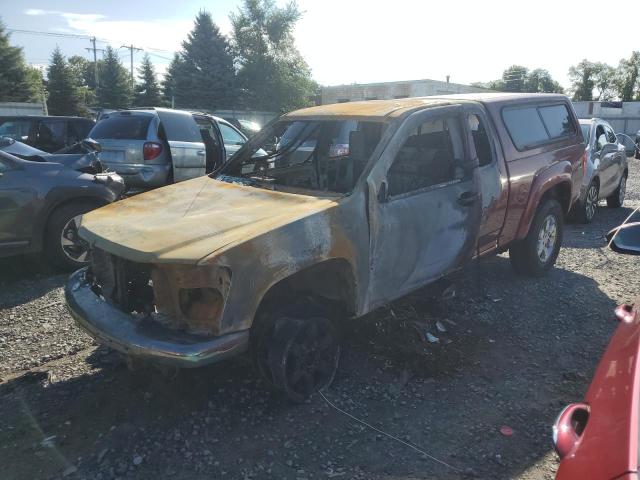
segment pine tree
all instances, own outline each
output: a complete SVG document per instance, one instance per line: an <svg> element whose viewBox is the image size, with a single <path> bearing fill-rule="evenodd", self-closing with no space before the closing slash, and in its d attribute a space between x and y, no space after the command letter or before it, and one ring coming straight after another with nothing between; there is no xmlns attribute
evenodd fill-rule
<svg viewBox="0 0 640 480"><path fill-rule="evenodd" d="M178 70L181 66L182 60L179 54L175 53L173 58L166 71L162 83L162 94L165 105L172 106L174 102L176 89L175 86L176 81L175 79L178 75Z"/></svg>
<svg viewBox="0 0 640 480"><path fill-rule="evenodd" d="M58 46L52 53L50 64L47 70L48 81L47 88L49 94L47 103L50 115L82 115L86 113L86 109L73 72Z"/></svg>
<svg viewBox="0 0 640 480"><path fill-rule="evenodd" d="M112 47L108 46L106 50L101 69L99 73L99 86L97 90L98 106L105 108L128 108L131 103L131 88L129 75L120 62L116 52Z"/></svg>
<svg viewBox="0 0 640 480"><path fill-rule="evenodd" d="M228 41L213 22L210 13L201 10L196 17L193 30L189 34L187 40L182 43L183 48L178 61L174 63L171 75L176 106L183 108L194 108L206 110L213 110L223 108L232 108L235 104L235 71Z"/></svg>
<svg viewBox="0 0 640 480"><path fill-rule="evenodd" d="M42 90L38 90L38 83L34 74L30 72L25 62L22 50L20 47L11 46L9 42L9 36L5 31L4 25L0 22L0 101L19 102L30 102L42 101Z"/></svg>
<svg viewBox="0 0 640 480"><path fill-rule="evenodd" d="M136 85L135 100L135 106L157 106L161 105L160 89L158 83L154 67L150 59L149 55L145 54L142 63L138 69L138 78L140 82Z"/></svg>

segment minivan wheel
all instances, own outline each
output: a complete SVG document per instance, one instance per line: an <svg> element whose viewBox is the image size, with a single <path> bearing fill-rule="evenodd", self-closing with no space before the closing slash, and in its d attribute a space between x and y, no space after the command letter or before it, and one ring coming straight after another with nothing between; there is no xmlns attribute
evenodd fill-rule
<svg viewBox="0 0 640 480"><path fill-rule="evenodd" d="M88 263L88 246L84 240L79 237L78 232L80 216L96 208L95 204L87 202L80 202L61 206L56 209L49 218L45 233L45 253L48 260L55 266L66 271L75 270L84 266Z"/></svg>
<svg viewBox="0 0 640 480"><path fill-rule="evenodd" d="M623 205L626 193L626 180L627 180L626 176L622 176L619 184L616 190L612 194L611 196L607 197L607 206L610 208L617 208Z"/></svg>
<svg viewBox="0 0 640 480"><path fill-rule="evenodd" d="M532 276L538 276L543 274L555 264L561 246L563 234L563 215L562 208L556 199L547 199L539 208L533 220L527 236L510 247L509 252L510 260L517 273Z"/></svg>
<svg viewBox="0 0 640 480"><path fill-rule="evenodd" d="M291 400L295 402L304 402L314 393L325 388L331 384L337 371L341 349L337 334L330 320L322 316L316 316L309 318L280 318L275 324L273 333L268 346L268 363L273 383L276 388L280 390Z"/></svg>
<svg viewBox="0 0 640 480"><path fill-rule="evenodd" d="M591 223L595 215L597 209L599 194L599 187L597 181L592 181L587 188L584 201L582 201L576 204L573 214L575 220L581 223Z"/></svg>

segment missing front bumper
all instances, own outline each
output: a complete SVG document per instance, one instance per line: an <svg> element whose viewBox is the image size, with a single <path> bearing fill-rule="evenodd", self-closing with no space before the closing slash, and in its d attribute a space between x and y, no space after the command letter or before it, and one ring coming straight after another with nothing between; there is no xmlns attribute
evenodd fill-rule
<svg viewBox="0 0 640 480"><path fill-rule="evenodd" d="M128 315L103 300L92 291L85 275L88 269L84 268L71 275L65 287L65 295L68 308L76 323L100 343L106 345L127 355L143 358L155 362L182 368L191 368L209 364L237 355L247 350L249 341L249 331L247 330L216 337L211 339L171 330L152 321L136 322Z"/></svg>

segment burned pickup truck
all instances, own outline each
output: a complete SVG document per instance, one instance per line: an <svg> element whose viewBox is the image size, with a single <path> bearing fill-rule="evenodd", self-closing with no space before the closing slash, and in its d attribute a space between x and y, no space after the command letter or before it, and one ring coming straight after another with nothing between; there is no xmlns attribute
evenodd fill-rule
<svg viewBox="0 0 640 480"><path fill-rule="evenodd" d="M577 197L582 179L583 136L568 98L559 95L482 94L349 103L314 107L290 113L264 128L215 173L139 195L84 215L79 233L92 247L92 264L71 276L65 292L69 307L78 324L99 341L134 358L180 367L199 367L249 350L264 377L294 400L300 400L332 382L341 352L335 329L343 319L360 316L418 288L458 271L473 258L508 250L512 264L521 274L540 275L554 265L562 242L563 217Z"/></svg>

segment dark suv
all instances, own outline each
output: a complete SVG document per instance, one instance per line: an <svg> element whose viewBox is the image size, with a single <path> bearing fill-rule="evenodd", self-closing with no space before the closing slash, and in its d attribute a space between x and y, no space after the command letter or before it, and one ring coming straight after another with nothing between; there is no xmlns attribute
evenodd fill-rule
<svg viewBox="0 0 640 480"><path fill-rule="evenodd" d="M47 152L52 153L77 143L85 139L95 123L93 120L81 117L61 116L0 116L0 136L8 137Z"/></svg>

